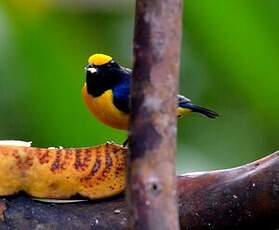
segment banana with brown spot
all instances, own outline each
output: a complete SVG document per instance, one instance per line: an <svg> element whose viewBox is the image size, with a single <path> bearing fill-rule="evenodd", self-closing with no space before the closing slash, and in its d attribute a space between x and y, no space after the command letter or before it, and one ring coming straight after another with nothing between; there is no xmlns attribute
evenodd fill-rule
<svg viewBox="0 0 279 230"><path fill-rule="evenodd" d="M34 197L41 198L66 199L78 194L91 199L103 198L112 196L122 192L125 187L125 166L127 153L127 149L119 145L111 144L107 144L89 148L71 148L65 149L24 147L0 145L0 196L12 195L17 193L23 191Z"/></svg>

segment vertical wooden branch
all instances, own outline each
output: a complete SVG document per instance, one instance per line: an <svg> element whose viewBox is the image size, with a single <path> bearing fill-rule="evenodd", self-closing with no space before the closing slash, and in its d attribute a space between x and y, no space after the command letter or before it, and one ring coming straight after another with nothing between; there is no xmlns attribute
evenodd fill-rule
<svg viewBox="0 0 279 230"><path fill-rule="evenodd" d="M175 113L177 100L177 88L179 65L179 56L181 36L181 22L182 6L181 0L136 0L136 12L134 42L134 62L131 100L132 106L130 136L130 168L128 174L128 185L129 202L133 217L132 224L135 229L178 229L178 215L176 199L175 163L176 141L176 117Z"/></svg>

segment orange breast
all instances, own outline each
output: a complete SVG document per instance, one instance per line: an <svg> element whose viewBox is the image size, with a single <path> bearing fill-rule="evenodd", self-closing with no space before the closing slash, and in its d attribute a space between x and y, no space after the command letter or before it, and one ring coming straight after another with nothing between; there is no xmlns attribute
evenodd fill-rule
<svg viewBox="0 0 279 230"><path fill-rule="evenodd" d="M129 114L127 114L117 109L113 103L113 97L112 90L108 90L104 92L101 96L97 97L94 97L88 94L86 84L85 84L82 90L83 100L84 98L85 103L90 111L98 120L107 125L114 128L124 130L128 130L129 126Z"/></svg>

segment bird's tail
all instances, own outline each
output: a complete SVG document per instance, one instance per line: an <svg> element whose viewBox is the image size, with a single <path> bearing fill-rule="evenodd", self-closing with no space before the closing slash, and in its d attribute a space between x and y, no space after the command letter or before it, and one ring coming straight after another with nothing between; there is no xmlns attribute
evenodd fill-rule
<svg viewBox="0 0 279 230"><path fill-rule="evenodd" d="M193 104L189 102L185 103L179 103L179 107L188 110L202 114L209 118L215 118L219 116L219 114L213 111L203 107Z"/></svg>

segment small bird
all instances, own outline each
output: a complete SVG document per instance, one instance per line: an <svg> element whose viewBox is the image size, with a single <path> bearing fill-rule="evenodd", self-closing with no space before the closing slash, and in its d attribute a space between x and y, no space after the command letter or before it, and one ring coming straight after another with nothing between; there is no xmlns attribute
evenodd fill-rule
<svg viewBox="0 0 279 230"><path fill-rule="evenodd" d="M114 128L124 130L128 130L130 113L129 103L130 87L132 75L132 71L130 69L123 67L119 64L110 56L103 54L94 54L88 58L88 64L85 69L86 71L86 82L82 90L82 93L85 103L90 111L98 120L107 125ZM191 103L191 100L183 96L179 95L177 97L177 109L176 111L177 117L182 117L193 112L199 113L211 118L215 118L219 115L213 111Z"/></svg>

